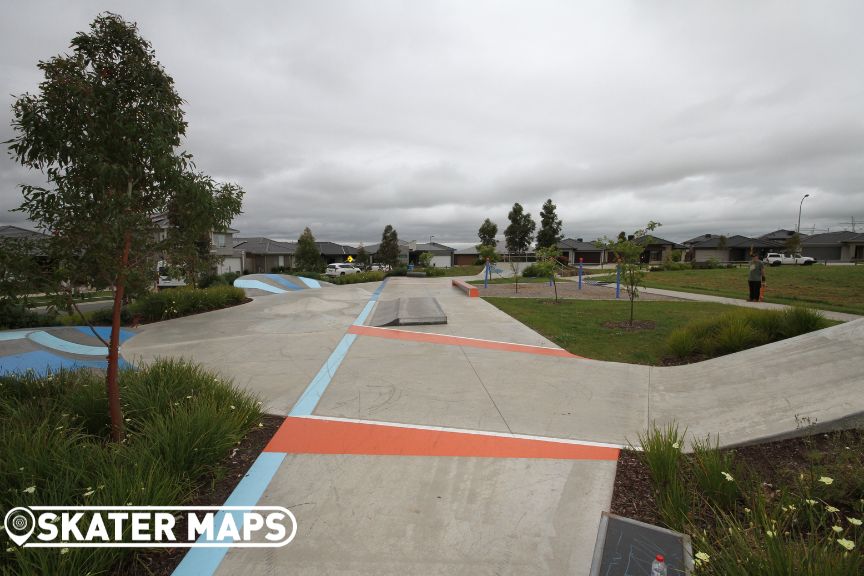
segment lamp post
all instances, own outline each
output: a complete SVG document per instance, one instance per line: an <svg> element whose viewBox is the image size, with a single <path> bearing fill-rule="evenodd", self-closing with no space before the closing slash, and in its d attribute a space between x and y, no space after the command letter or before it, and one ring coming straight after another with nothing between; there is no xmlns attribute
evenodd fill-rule
<svg viewBox="0 0 864 576"><path fill-rule="evenodd" d="M799 204L799 208L798 223L796 228L796 232L799 236L800 238L800 231L801 211L803 206L803 202L808 196L809 198L809 194L805 194L802 198Z"/></svg>
<svg viewBox="0 0 864 576"><path fill-rule="evenodd" d="M432 244L432 240L434 237L434 235L430 235L429 243Z"/></svg>

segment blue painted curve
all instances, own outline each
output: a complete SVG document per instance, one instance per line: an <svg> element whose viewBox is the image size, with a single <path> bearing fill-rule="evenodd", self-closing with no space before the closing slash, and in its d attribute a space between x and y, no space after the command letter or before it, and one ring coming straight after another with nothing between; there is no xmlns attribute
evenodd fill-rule
<svg viewBox="0 0 864 576"><path fill-rule="evenodd" d="M291 282L285 278L280 275L276 274L266 274L265 276L270 279L280 284L285 287L289 290L293 291L302 290L303 288Z"/></svg>
<svg viewBox="0 0 864 576"><path fill-rule="evenodd" d="M300 276L302 277L298 277L308 288L317 289L321 288L321 285L318 280L313 279L304 277Z"/></svg>
<svg viewBox="0 0 864 576"><path fill-rule="evenodd" d="M270 285L258 280L254 280L238 278L234 282L234 286L240 288L258 289L264 291L276 294L286 293L287 291L274 286Z"/></svg>
<svg viewBox="0 0 864 576"><path fill-rule="evenodd" d="M65 340L43 331L33 331L26 338L44 347L71 354L90 356L106 356L108 353L108 348L104 346L91 346Z"/></svg>
<svg viewBox="0 0 864 576"><path fill-rule="evenodd" d="M93 328L104 340L109 341L111 334L111 327L105 326L97 326ZM129 339L137 334L134 332L121 328L120 331L119 340L121 345ZM90 328L86 326L78 326L74 329L88 336L92 336L93 334Z"/></svg>

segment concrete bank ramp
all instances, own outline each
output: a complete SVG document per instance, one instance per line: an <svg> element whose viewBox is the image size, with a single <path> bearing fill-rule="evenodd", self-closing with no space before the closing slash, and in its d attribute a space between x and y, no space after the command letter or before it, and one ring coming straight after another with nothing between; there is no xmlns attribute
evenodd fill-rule
<svg viewBox="0 0 864 576"><path fill-rule="evenodd" d="M400 298L384 301L379 301L370 325L377 327L392 326L447 324L447 317L437 300L432 297L412 297L410 298Z"/></svg>
<svg viewBox="0 0 864 576"><path fill-rule="evenodd" d="M290 292L311 289L318 289L332 286L332 284L305 277L273 273L275 274L251 274L242 276L234 280L234 286L245 290L247 295L251 297Z"/></svg>

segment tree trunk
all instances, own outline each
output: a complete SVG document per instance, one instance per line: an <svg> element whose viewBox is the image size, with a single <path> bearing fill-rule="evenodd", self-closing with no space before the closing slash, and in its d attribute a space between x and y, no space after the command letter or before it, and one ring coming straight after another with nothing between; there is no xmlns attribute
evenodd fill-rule
<svg viewBox="0 0 864 576"><path fill-rule="evenodd" d="M118 378L119 366L119 344L121 311L125 285L125 270L128 262L131 239L130 233L126 232L124 238L123 254L121 260L121 269L116 282L113 306L112 325L111 338L110 336L106 383L111 423L111 432L112 440L119 443L123 438L124 434L122 413L121 409Z"/></svg>

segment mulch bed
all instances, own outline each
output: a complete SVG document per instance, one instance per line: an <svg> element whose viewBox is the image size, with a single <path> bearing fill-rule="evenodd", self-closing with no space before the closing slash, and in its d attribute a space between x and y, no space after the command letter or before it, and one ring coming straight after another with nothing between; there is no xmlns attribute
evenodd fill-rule
<svg viewBox="0 0 864 576"><path fill-rule="evenodd" d="M257 427L250 431L237 448L236 452L223 462L225 469L221 478L217 480L212 489L200 495L185 505L196 506L219 506L224 503L284 421L284 416L264 415L262 419L263 427ZM118 565L113 572L114 576L170 576L190 548L157 548L140 552ZM186 529L185 523L178 521L174 533L185 533ZM205 480L202 485L208 486L211 481Z"/></svg>
<svg viewBox="0 0 864 576"><path fill-rule="evenodd" d="M540 283L519 283L517 292L514 284L490 284L487 289L481 285L477 286L481 297L543 298L555 298L555 288L546 282ZM604 287L586 284L579 290L577 281L563 281L557 283L558 298L566 299L615 300L615 292L614 287ZM640 292L639 297L640 301L645 300L680 300L676 298ZM620 300L627 300L626 290L622 287Z"/></svg>
<svg viewBox="0 0 864 576"><path fill-rule="evenodd" d="M754 475L770 485L777 486L809 469L812 454L820 452L830 455L841 444L833 434L849 434L851 442L859 446L864 437L864 430L853 429L829 434L822 433L798 438L776 441L729 449L734 452L736 462L743 465ZM648 468L641 461L635 451L621 450L618 460L610 513L616 514L652 524L661 524Z"/></svg>

